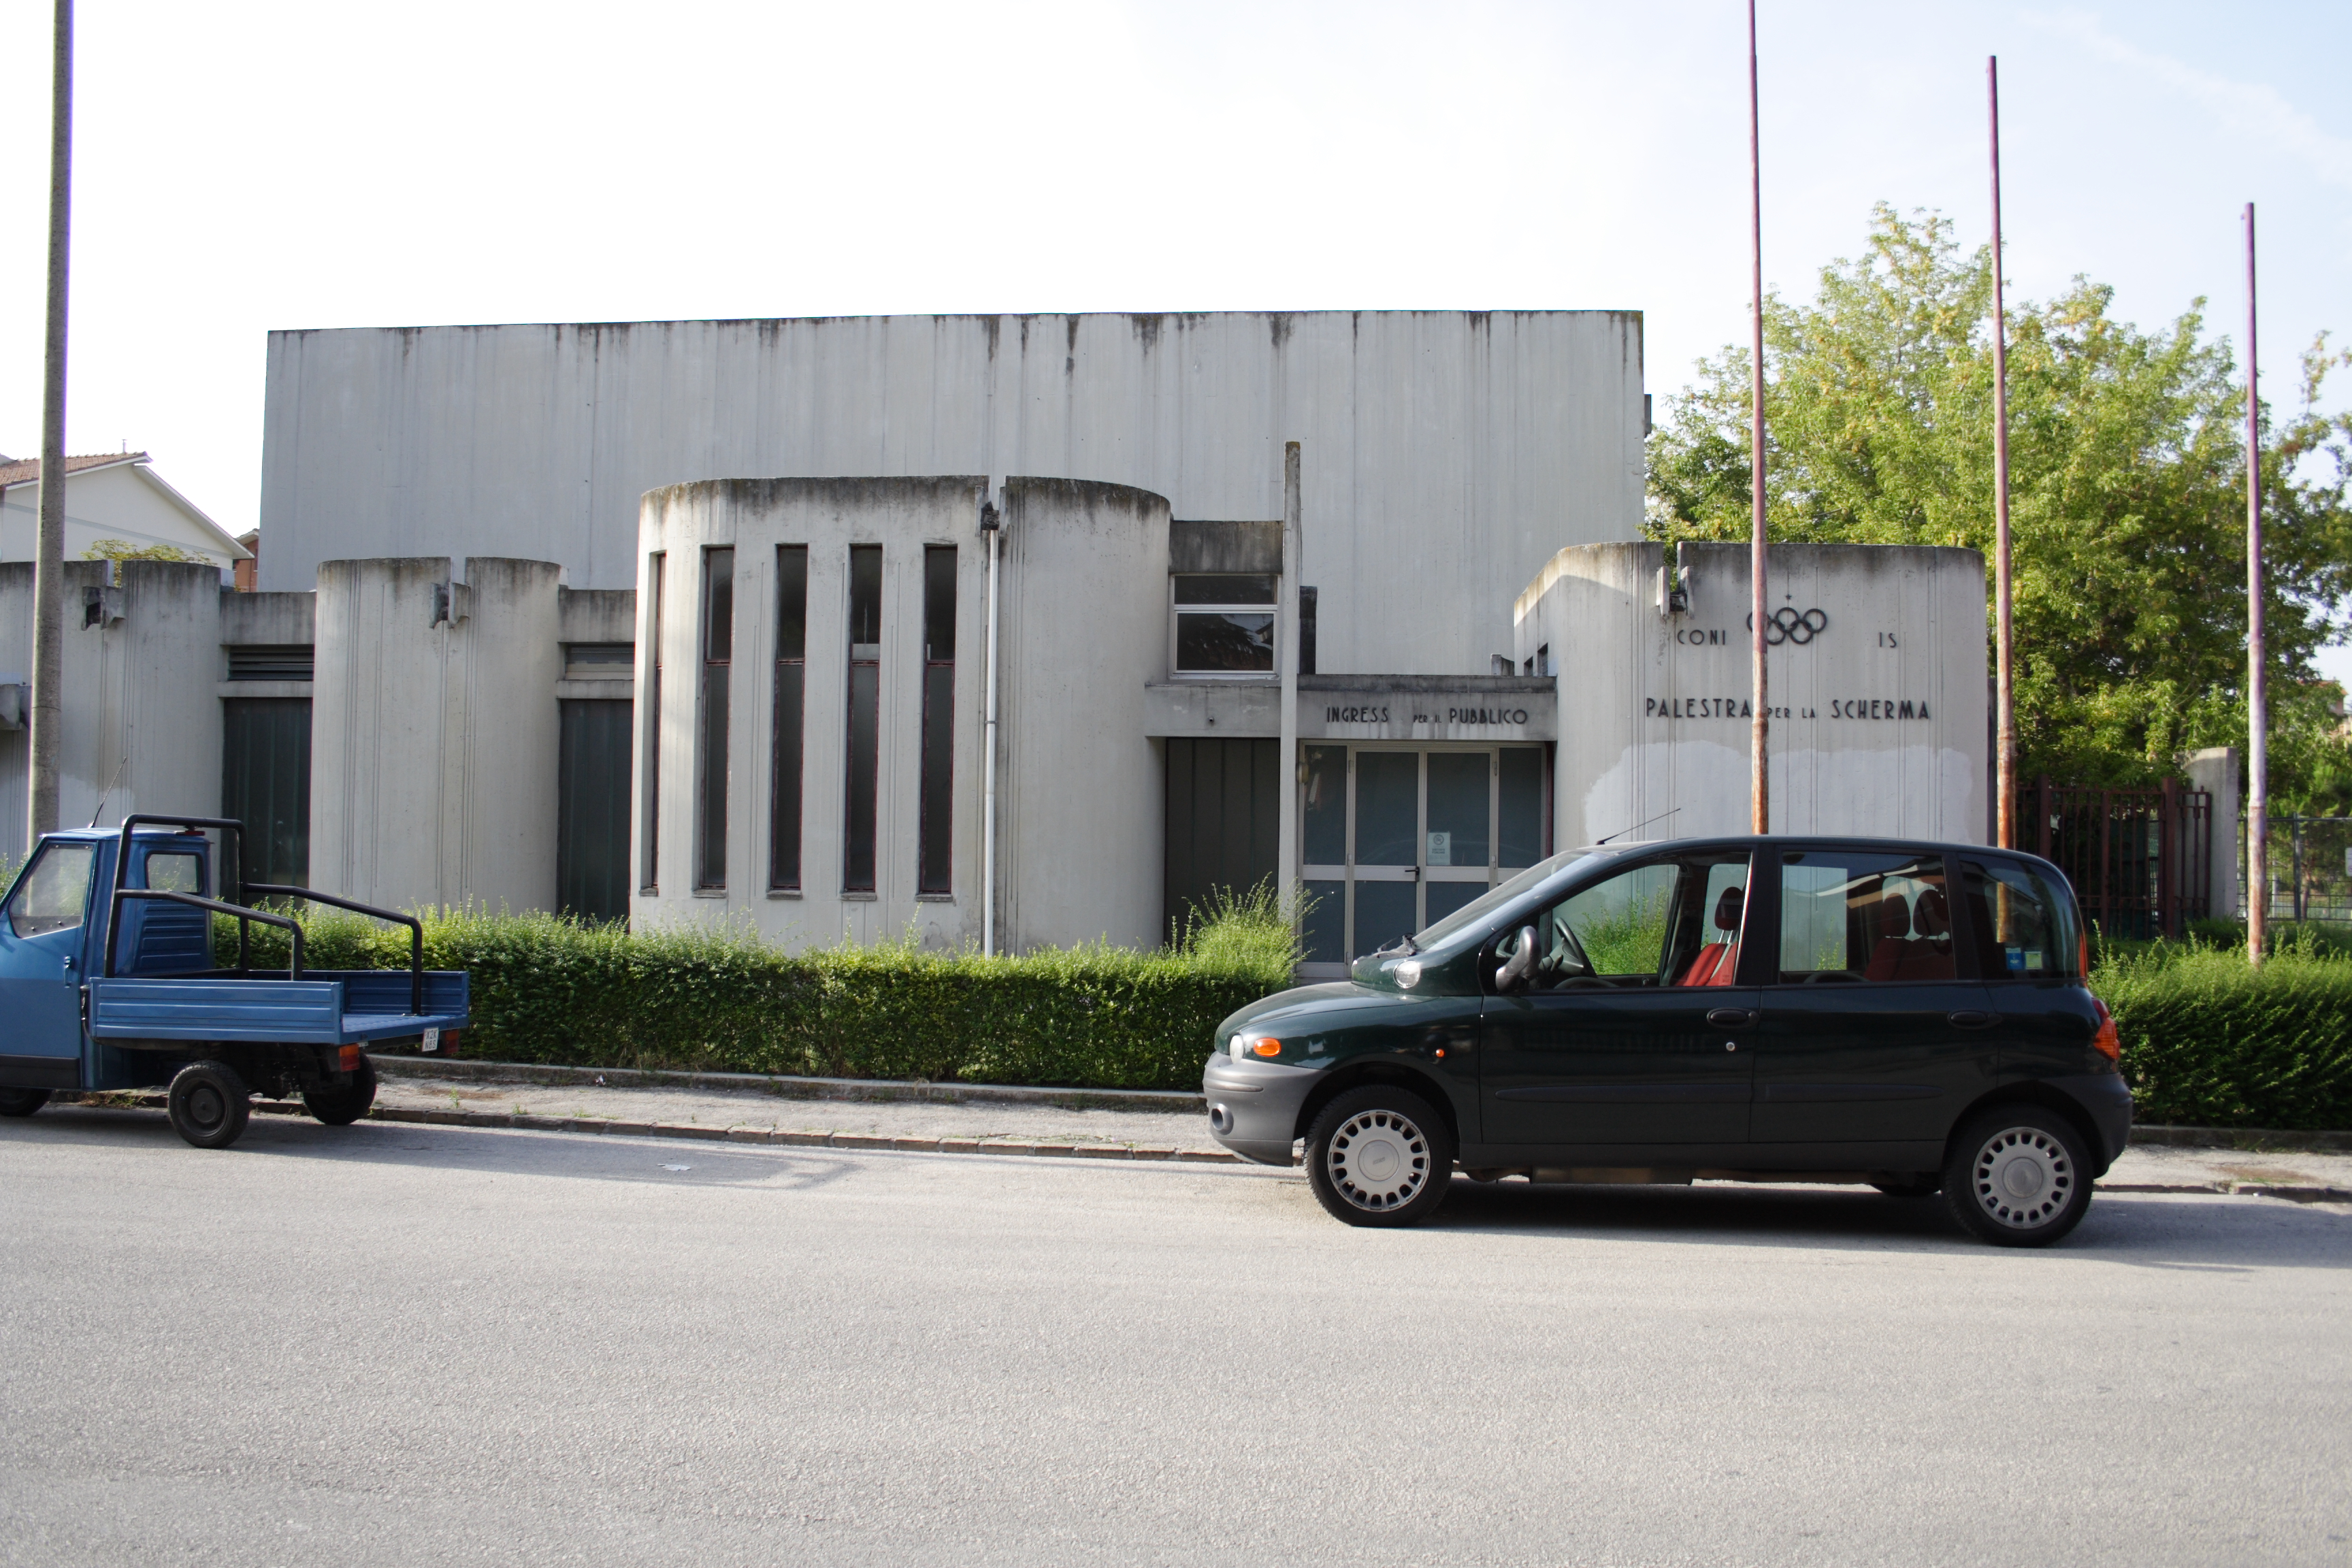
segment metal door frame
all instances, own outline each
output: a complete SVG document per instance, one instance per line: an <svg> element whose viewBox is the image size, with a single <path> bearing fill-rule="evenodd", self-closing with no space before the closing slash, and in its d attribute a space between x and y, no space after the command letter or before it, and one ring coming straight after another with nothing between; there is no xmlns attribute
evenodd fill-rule
<svg viewBox="0 0 2352 1568"><path fill-rule="evenodd" d="M1301 740L1294 768L1303 773L1305 747L1340 747L1345 750L1345 864L1299 864L1297 874L1301 881L1338 882L1340 887L1342 955L1356 954L1354 891L1357 882L1412 882L1415 886L1415 931L1426 929L1426 889L1434 868L1441 882L1476 882L1489 889L1525 867L1500 865L1500 753L1508 749L1538 752L1541 763L1538 815L1547 817L1553 780L1551 748L1539 742L1514 742ZM1483 753L1488 756L1488 858L1483 868L1455 865L1432 868L1428 864L1429 755L1438 753ZM1362 752L1410 753L1416 757L1415 859L1411 867L1362 867L1357 859L1357 756ZM1311 963L1301 968L1344 973L1349 956L1339 964ZM1292 787L1304 792L1304 778L1298 777ZM1475 870L1475 877L1453 874Z"/></svg>

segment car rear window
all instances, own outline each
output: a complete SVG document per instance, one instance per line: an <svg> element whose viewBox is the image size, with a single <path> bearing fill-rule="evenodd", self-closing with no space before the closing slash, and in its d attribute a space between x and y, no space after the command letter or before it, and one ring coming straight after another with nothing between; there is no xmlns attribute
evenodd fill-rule
<svg viewBox="0 0 2352 1568"><path fill-rule="evenodd" d="M2079 929L2070 890L2023 863L1999 859L1965 862L1965 900L1984 981L2080 978Z"/></svg>

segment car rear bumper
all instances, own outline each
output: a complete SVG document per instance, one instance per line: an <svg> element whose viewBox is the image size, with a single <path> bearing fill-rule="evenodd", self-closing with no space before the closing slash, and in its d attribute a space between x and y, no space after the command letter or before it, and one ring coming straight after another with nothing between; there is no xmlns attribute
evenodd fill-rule
<svg viewBox="0 0 2352 1568"><path fill-rule="evenodd" d="M2060 1090L2083 1108L2097 1133L2102 1147L2097 1151L2098 1174L2102 1174L2126 1146L2134 1117L2134 1105L2128 1087L2119 1072L2106 1072L2066 1077L2049 1080L2050 1087Z"/></svg>
<svg viewBox="0 0 2352 1568"><path fill-rule="evenodd" d="M1221 1145L1255 1163L1289 1166L1300 1110L1320 1074L1318 1069L1253 1060L1237 1062L1222 1054L1210 1058L1203 1070L1202 1092L1207 1104L1211 1134Z"/></svg>

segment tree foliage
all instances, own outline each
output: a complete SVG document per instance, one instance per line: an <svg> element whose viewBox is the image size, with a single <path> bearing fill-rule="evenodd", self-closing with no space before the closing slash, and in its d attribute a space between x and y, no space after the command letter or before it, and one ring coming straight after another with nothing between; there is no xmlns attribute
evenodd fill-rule
<svg viewBox="0 0 2352 1568"><path fill-rule="evenodd" d="M2167 329L2147 333L2109 316L2112 289L2080 278L2057 299L2010 309L2009 389L2018 706L2022 772L2080 784L2145 784L2175 769L2178 752L2204 746L2246 744L2243 391L2228 342L2205 339L2201 299ZM1965 545L1991 556L1995 533L1990 249L1961 254L1948 220L1928 213L1906 218L1881 204L1863 258L1824 268L1812 304L1766 303L1767 516L1775 540ZM2303 357L2299 410L2289 419L2265 414L2261 432L2273 795L2317 808L2352 800L2352 751L2338 732L2339 689L2315 678L2311 656L2338 634L2329 610L2352 586L2352 424L2317 411L2331 356L2323 336ZM1650 444L1649 531L1658 540L1747 538L1749 526L1748 353L1729 346L1675 399Z"/></svg>

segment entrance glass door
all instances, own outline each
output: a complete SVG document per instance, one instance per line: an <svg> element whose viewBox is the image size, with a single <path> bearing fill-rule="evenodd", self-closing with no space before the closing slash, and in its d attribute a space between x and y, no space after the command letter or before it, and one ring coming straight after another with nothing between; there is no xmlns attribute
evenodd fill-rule
<svg viewBox="0 0 2352 1568"><path fill-rule="evenodd" d="M1302 806L1303 875L1313 904L1306 921L1307 973L1333 973L1349 960L1423 929L1478 897L1500 879L1542 858L1544 832L1544 755L1540 747L1367 745L1307 745Z"/></svg>

